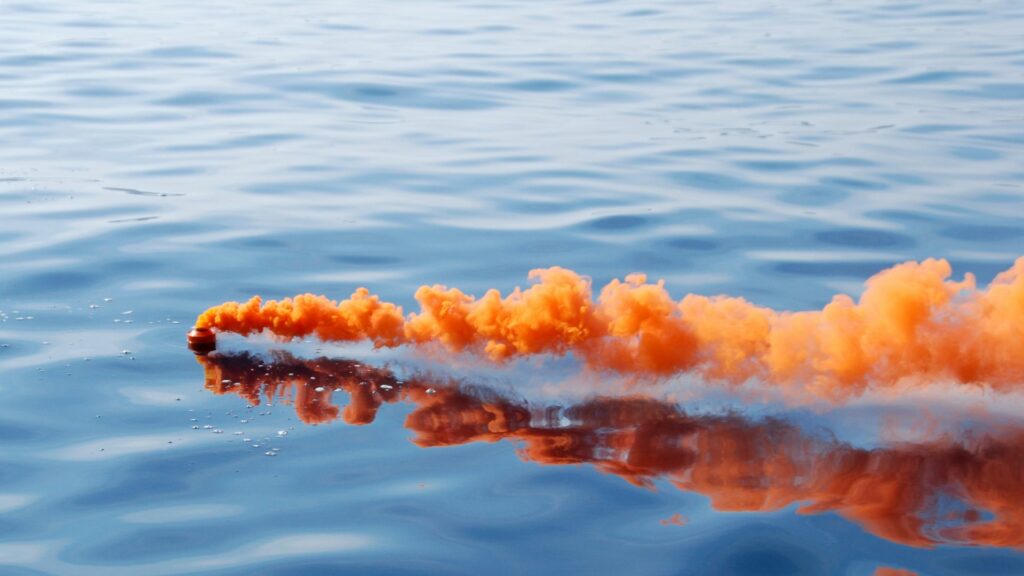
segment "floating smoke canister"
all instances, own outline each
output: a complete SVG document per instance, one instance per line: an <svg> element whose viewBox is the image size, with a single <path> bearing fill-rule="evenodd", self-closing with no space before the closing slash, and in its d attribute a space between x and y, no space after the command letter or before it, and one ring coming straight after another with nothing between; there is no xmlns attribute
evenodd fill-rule
<svg viewBox="0 0 1024 576"><path fill-rule="evenodd" d="M188 348L198 355L204 355L216 349L216 334L209 328L194 327L187 335Z"/></svg>

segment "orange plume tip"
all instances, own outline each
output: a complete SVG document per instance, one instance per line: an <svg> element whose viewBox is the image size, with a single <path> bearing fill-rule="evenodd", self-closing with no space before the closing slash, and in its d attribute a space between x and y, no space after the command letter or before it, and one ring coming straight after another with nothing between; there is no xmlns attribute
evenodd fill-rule
<svg viewBox="0 0 1024 576"><path fill-rule="evenodd" d="M188 348L199 355L204 355L216 349L216 334L210 328L198 327L194 327L187 335Z"/></svg>

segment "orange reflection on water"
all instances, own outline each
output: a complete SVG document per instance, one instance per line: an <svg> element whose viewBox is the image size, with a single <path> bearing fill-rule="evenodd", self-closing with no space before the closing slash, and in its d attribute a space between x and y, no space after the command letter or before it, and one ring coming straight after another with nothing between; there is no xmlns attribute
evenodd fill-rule
<svg viewBox="0 0 1024 576"><path fill-rule="evenodd" d="M886 567L878 567L872 576L918 576L917 573L909 570Z"/></svg>
<svg viewBox="0 0 1024 576"><path fill-rule="evenodd" d="M407 402L415 406L404 422L418 446L429 447L512 440L523 460L549 465L588 464L645 488L662 478L682 490L703 494L718 511L772 511L795 505L800 514L834 512L882 538L909 546L928 547L943 543L1024 548L1024 429L960 439L942 439L924 444L904 444L869 450L848 445L825 434L813 434L781 419L753 420L737 415L690 415L674 404L643 397L597 398L570 406L538 406L510 399L486 387L470 387L418 378L401 381L390 372L348 361L327 359L305 360L279 353L267 361L247 354L198 357L206 372L206 388L218 394L236 393L252 403L273 399L292 402L301 421L314 425L340 418L350 424L371 424L382 403ZM348 404L342 411L332 402L335 392L348 395Z"/></svg>
<svg viewBox="0 0 1024 576"><path fill-rule="evenodd" d="M668 518L660 520L660 524L664 526L684 526L688 523L688 519L678 512Z"/></svg>

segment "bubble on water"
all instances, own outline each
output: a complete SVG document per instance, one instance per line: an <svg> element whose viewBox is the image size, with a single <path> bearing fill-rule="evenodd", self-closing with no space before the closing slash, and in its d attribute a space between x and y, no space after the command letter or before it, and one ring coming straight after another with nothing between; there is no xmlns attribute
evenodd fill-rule
<svg viewBox="0 0 1024 576"><path fill-rule="evenodd" d="M247 443L251 442L253 440L250 438L244 438L243 437L242 442Z"/></svg>
<svg viewBox="0 0 1024 576"><path fill-rule="evenodd" d="M318 392L323 392L327 389L326 388L322 386L319 386L314 389L314 391L320 393Z"/></svg>
<svg viewBox="0 0 1024 576"><path fill-rule="evenodd" d="M219 429L214 429L211 431L215 434L222 434L223 432L223 430Z"/></svg>
<svg viewBox="0 0 1024 576"><path fill-rule="evenodd" d="M288 431L284 430L280 430L276 432L278 436L284 436L288 435Z"/></svg>
<svg viewBox="0 0 1024 576"><path fill-rule="evenodd" d="M382 384L378 387L383 390L388 391L393 389L393 386L392 386L388 384Z"/></svg>
<svg viewBox="0 0 1024 576"><path fill-rule="evenodd" d="M241 418L240 423L245 424L249 422L249 420L247 419L242 419Z"/></svg>
<svg viewBox="0 0 1024 576"><path fill-rule="evenodd" d="M192 429L197 430L201 428L197 425L193 425L192 428Z"/></svg>
<svg viewBox="0 0 1024 576"><path fill-rule="evenodd" d="M110 302L114 299L108 297L103 299L104 302Z"/></svg>
<svg viewBox="0 0 1024 576"><path fill-rule="evenodd" d="M432 388L428 388L424 391L428 394L432 395L436 393L436 389Z"/></svg>
<svg viewBox="0 0 1024 576"><path fill-rule="evenodd" d="M213 429L213 426L211 425L205 425L204 424L203 429Z"/></svg>
<svg viewBox="0 0 1024 576"><path fill-rule="evenodd" d="M271 456L276 456L276 452L272 451L268 451L264 453L266 454L264 455Z"/></svg>
<svg viewBox="0 0 1024 576"><path fill-rule="evenodd" d="M125 349L126 350L122 350L121 354L124 355L130 355L133 353L129 350Z"/></svg>
<svg viewBox="0 0 1024 576"><path fill-rule="evenodd" d="M129 315L133 314L133 310L127 310L120 313L123 315Z"/></svg>

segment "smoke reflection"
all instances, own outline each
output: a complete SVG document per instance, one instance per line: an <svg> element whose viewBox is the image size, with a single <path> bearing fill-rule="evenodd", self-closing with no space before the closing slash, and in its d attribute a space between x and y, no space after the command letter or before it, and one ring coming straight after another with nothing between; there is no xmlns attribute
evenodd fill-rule
<svg viewBox="0 0 1024 576"><path fill-rule="evenodd" d="M261 400L290 401L303 423L319 424L338 419L357 426L372 423L382 404L404 402L415 406L404 422L417 446L430 447L511 440L524 460L549 465L587 464L643 488L663 479L679 489L704 495L718 511L773 511L796 505L797 514L833 512L892 542L919 547L953 544L1024 548L1024 504L1020 499L1024 476L1024 429L866 450L822 434L811 433L781 419L754 420L738 415L691 415L674 404L643 397L600 397L569 406L539 406L506 397L490 389L416 377L402 381L386 370L338 359L300 359L281 352L267 360L248 354L196 357L205 368L206 388L217 394L236 394L257 405ZM348 397L343 410L334 403L336 393Z"/></svg>

